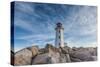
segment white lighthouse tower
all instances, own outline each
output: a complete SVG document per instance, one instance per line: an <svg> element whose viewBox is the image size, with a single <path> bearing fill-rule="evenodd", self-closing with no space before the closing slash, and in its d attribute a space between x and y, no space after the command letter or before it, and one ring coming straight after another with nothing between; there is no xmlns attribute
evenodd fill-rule
<svg viewBox="0 0 100 67"><path fill-rule="evenodd" d="M57 23L56 26L55 31L56 29L56 36L55 45L57 48L62 47L64 47L64 29L61 23Z"/></svg>

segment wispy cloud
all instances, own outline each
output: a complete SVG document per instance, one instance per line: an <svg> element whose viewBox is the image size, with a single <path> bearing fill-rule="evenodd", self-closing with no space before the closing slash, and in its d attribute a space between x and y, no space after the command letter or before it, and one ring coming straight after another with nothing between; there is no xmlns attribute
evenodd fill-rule
<svg viewBox="0 0 100 67"><path fill-rule="evenodd" d="M78 44L81 44L83 46L88 43L89 44L94 44L92 43L93 41L96 42L97 40L97 10L96 9L98 8L94 7L84 6L86 7L80 7L80 10L78 12L74 12L71 17L69 16L72 20L71 19L72 23L68 25L70 27L65 26L67 27L64 29L68 28L67 29L67 31L65 30L67 32L65 32L66 34L65 35L70 35L68 37L66 36L66 39L65 37L66 41L70 40L68 41L74 42L78 42ZM70 23L70 20L69 21ZM75 21L72 21L73 20Z"/></svg>
<svg viewBox="0 0 100 67"><path fill-rule="evenodd" d="M61 22L63 24L64 28L64 36L65 42L68 42L69 46L73 45L78 46L80 45L85 46L85 44L92 44L96 43L97 39L97 7L93 6L89 6L75 5L65 5L59 4L61 5L55 4L49 4L33 3L17 2L16 1L15 10L15 22L14 20L15 28L15 32L18 34L15 34L15 40L17 44L17 40L19 40L27 41L27 43L31 45L32 44L37 44L41 46L45 46L46 43L49 43L54 44L55 40L55 27L57 22ZM19 33L23 33L23 35L19 36L21 35ZM17 46L16 44L15 45Z"/></svg>

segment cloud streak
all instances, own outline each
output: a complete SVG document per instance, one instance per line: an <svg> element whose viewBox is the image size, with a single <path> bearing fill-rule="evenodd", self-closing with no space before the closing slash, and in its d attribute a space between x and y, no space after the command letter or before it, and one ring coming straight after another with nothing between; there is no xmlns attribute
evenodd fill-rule
<svg viewBox="0 0 100 67"><path fill-rule="evenodd" d="M26 41L28 45L29 44L37 44L43 46L45 46L46 43L50 43L54 45L55 39L55 27L57 22L61 22L63 24L64 28L64 38L66 43L67 41L70 47L74 42L74 46L80 46L78 45L85 46L85 44L96 44L97 38L97 7L95 6L89 6L75 5L71 5L55 4L50 4L34 3L19 2L15 2L15 15L14 19L15 29L15 37L16 47L22 45L16 40L19 40ZM25 44L24 42L23 44ZM21 45L18 45L19 44Z"/></svg>

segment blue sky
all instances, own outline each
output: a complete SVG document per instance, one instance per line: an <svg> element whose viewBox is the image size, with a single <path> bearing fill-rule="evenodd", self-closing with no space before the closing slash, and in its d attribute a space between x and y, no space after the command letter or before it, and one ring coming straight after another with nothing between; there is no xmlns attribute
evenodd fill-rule
<svg viewBox="0 0 100 67"><path fill-rule="evenodd" d="M48 43L53 44L54 46L55 40L55 27L57 22L61 22L63 24L64 30L64 39L65 43L68 43L68 46L72 47L74 46L78 47L83 46L85 47L90 46L96 46L97 44L97 7L95 6L90 6L74 5L52 4L35 3L27 2L15 2L15 6L14 23L14 43L15 41L14 47L15 51L19 50L26 47L31 46L38 45L39 47L43 47Z"/></svg>

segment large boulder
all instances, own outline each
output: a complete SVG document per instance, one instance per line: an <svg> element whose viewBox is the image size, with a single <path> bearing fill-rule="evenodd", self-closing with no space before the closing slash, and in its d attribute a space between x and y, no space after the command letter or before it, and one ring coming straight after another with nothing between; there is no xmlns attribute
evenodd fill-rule
<svg viewBox="0 0 100 67"><path fill-rule="evenodd" d="M72 46L72 51L77 51L78 49L79 48L73 47Z"/></svg>
<svg viewBox="0 0 100 67"><path fill-rule="evenodd" d="M56 63L60 63L71 62L70 57L68 53L68 48L67 47L65 48L56 48L49 44L47 44L45 48L39 50L41 53L34 58L32 62L32 64L43 64Z"/></svg>
<svg viewBox="0 0 100 67"><path fill-rule="evenodd" d="M91 47L86 49L91 53L92 56L97 56L97 48L95 47L96 48Z"/></svg>
<svg viewBox="0 0 100 67"><path fill-rule="evenodd" d="M38 55L39 51L37 46L34 46L26 48L29 49L32 53L33 58L34 56Z"/></svg>
<svg viewBox="0 0 100 67"><path fill-rule="evenodd" d="M39 51L38 53L38 47L34 46L26 48L25 48L17 52L16 51L14 58L15 56L15 58L14 62L15 60L14 64L17 65L28 65L32 64L32 58L33 58L38 55Z"/></svg>
<svg viewBox="0 0 100 67"><path fill-rule="evenodd" d="M71 55L71 57L77 58L84 61L86 60L91 56L89 52L85 50L83 51L74 51Z"/></svg>
<svg viewBox="0 0 100 67"><path fill-rule="evenodd" d="M60 62L63 63L67 62L71 62L69 54L69 50L70 48L66 46L67 47L61 47L59 48L60 52L59 51L60 55Z"/></svg>
<svg viewBox="0 0 100 67"><path fill-rule="evenodd" d="M43 48L39 49L39 54L47 53L51 50L54 50L54 52L56 48L50 44L46 44L45 48Z"/></svg>
<svg viewBox="0 0 100 67"><path fill-rule="evenodd" d="M67 62L67 58L66 55L61 53L60 56L59 60L61 60L58 62L63 63Z"/></svg>
<svg viewBox="0 0 100 67"><path fill-rule="evenodd" d="M32 64L46 64L50 63L50 59L51 59L48 54L49 53L44 53L46 54L42 54L38 55L33 59Z"/></svg>
<svg viewBox="0 0 100 67"><path fill-rule="evenodd" d="M75 51L73 51L70 53L70 57L77 59L80 59L82 61L95 61L97 56L94 56L93 58L92 52L95 53L92 49L86 48L81 48ZM92 50L92 51L91 52L91 50ZM73 60L72 59L72 61L73 61Z"/></svg>
<svg viewBox="0 0 100 67"><path fill-rule="evenodd" d="M59 63L60 62L59 57L60 59L60 54L58 52L54 52L51 50L47 53L45 53L38 55L33 59L32 64L46 64L55 63Z"/></svg>
<svg viewBox="0 0 100 67"><path fill-rule="evenodd" d="M50 51L49 49L49 55L51 58L51 63L57 63L62 62L60 60L61 56L60 53L55 51L51 49Z"/></svg>
<svg viewBox="0 0 100 67"><path fill-rule="evenodd" d="M86 60L89 61L97 61L97 56L91 56Z"/></svg>
<svg viewBox="0 0 100 67"><path fill-rule="evenodd" d="M78 58L76 58L70 57L71 61L74 62L81 62L83 61Z"/></svg>
<svg viewBox="0 0 100 67"><path fill-rule="evenodd" d="M15 54L14 59L15 57L14 61L14 65L30 65L31 63L32 56L32 52L30 50L26 49L23 49L21 50L16 53Z"/></svg>
<svg viewBox="0 0 100 67"><path fill-rule="evenodd" d="M67 46L63 47L65 50L69 52L72 51L72 48L68 47L70 46Z"/></svg>

